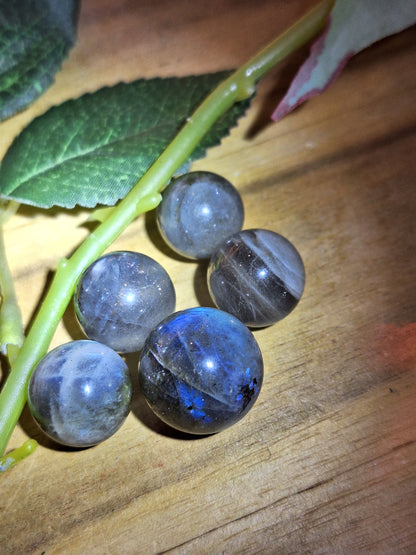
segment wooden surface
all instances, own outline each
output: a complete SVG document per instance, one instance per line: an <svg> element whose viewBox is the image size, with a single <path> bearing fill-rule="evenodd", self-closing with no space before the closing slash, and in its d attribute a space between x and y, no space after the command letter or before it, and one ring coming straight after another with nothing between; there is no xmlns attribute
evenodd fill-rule
<svg viewBox="0 0 416 555"><path fill-rule="evenodd" d="M169 431L151 415L138 391L132 412L122 429L104 444L81 452L56 448L41 435L25 411L8 447L12 449L31 436L41 443L36 453L0 477L0 550L1 554L272 553L415 553L416 549L416 229L416 108L416 28L382 41L354 58L329 90L277 124L267 118L283 93L306 50L283 63L262 81L252 107L227 139L193 167L215 171L230 179L240 189L246 208L245 227L265 227L285 235L298 247L308 272L305 293L296 310L280 324L254 332L265 356L265 381L258 401L245 420L217 435L194 441ZM140 77L183 75L236 67L301 15L313 2L213 0L209 2L83 0L78 41L51 89L26 111L0 125L0 156L26 123L52 105L104 85ZM86 235L84 210L45 212L24 208L7 225L7 247L25 322L29 322L60 256L68 255ZM177 260L162 246L151 215L136 221L116 242L112 248L138 250L156 258L167 268L177 288L177 309L209 303L203 265ZM52 345L81 336L69 309ZM130 356L132 372L136 374L136 360Z"/></svg>

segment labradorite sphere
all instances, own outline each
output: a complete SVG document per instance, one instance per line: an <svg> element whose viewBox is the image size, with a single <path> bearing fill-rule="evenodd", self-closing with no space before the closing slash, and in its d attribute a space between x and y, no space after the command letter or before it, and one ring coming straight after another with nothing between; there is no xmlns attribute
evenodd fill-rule
<svg viewBox="0 0 416 555"><path fill-rule="evenodd" d="M298 303L304 290L305 280L305 269L300 255L292 243L282 236L272 231L263 229L251 229L242 231L227 239L213 254L208 267L208 286L212 298L218 308L234 315L249 327L261 327L271 325L288 315Z"/></svg>
<svg viewBox="0 0 416 555"><path fill-rule="evenodd" d="M222 241L242 228L244 217L244 210L241 198L237 190L229 181L218 175L210 172L196 171L184 175L174 180L165 190L163 194L163 199L157 210L157 221L160 232L167 244L176 252L190 259L202 259L209 258L215 249Z"/></svg>
<svg viewBox="0 0 416 555"><path fill-rule="evenodd" d="M193 434L209 434L221 431L240 420L252 407L259 394L263 378L263 363L260 349L252 333L237 319L231 315L213 308L198 307L178 312L168 317L153 330L147 340L141 354L139 369L139 381L146 400L153 411L166 423L176 429Z"/></svg>
<svg viewBox="0 0 416 555"><path fill-rule="evenodd" d="M99 258L86 269L77 285L74 297L75 312L80 324L88 338L103 343L120 353L136 352L141 349L148 334L161 320L174 311L176 299L174 287L168 274L160 264L144 254L127 251L115 251Z"/></svg>
<svg viewBox="0 0 416 555"><path fill-rule="evenodd" d="M48 353L35 368L28 385L28 405L34 418L44 432L55 441L68 446L80 448L92 446L105 440L115 433L123 423L129 413L132 393L132 386L129 371L122 358L110 348L94 341L83 340L72 342L59 346Z"/></svg>

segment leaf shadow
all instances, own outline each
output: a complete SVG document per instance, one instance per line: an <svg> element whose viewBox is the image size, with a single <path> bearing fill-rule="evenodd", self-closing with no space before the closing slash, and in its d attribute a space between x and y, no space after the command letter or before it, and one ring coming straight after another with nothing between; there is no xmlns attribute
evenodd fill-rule
<svg viewBox="0 0 416 555"><path fill-rule="evenodd" d="M248 140L255 138L268 127L276 123L271 117L278 104L283 98L301 65L308 56L310 43L295 52L279 64L277 68L270 73L259 85L259 89L265 88L260 102L257 103L258 108L257 113L245 134L245 139ZM296 109L302 109L302 105Z"/></svg>
<svg viewBox="0 0 416 555"><path fill-rule="evenodd" d="M82 213L88 213L89 210L93 210L95 209L90 209L77 205L72 208L67 208L58 206L54 206L50 208L43 208L30 205L26 204L20 204L18 209L18 213L26 218L34 218L38 216L54 218L62 214L69 214L75 216L77 216Z"/></svg>
<svg viewBox="0 0 416 555"><path fill-rule="evenodd" d="M4 354L0 353L0 367L1 371L0 380L0 389L1 391L5 383L10 372L10 366L9 362L7 358Z"/></svg>

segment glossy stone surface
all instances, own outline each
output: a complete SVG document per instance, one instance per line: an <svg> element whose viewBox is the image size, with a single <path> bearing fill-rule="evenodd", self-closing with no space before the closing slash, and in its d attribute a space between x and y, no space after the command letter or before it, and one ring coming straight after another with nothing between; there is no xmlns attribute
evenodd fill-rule
<svg viewBox="0 0 416 555"><path fill-rule="evenodd" d="M176 299L174 287L167 273L160 264L146 255L128 251L115 251L99 258L86 269L77 286L74 297L75 312L80 323L88 338L101 342L121 353L135 352L141 349L148 334L161 320L174 311Z"/></svg>
<svg viewBox="0 0 416 555"><path fill-rule="evenodd" d="M228 314L213 308L198 307L178 312L167 318L149 336L142 351L139 369L139 380L147 402L156 414L169 425L184 432L195 434L208 434L220 431L238 421L250 410L258 396L263 381L263 364L261 352L253 335L239 320Z"/></svg>
<svg viewBox="0 0 416 555"><path fill-rule="evenodd" d="M173 181L166 189L163 194L163 199L157 210L157 218L158 226L162 236L169 246L181 255L193 259L200 259L209 258L215 249L224 239L240 230L244 219L244 210L242 201L238 192L232 184L222 177L214 173L198 171L186 174Z"/></svg>
<svg viewBox="0 0 416 555"><path fill-rule="evenodd" d="M122 358L111 349L97 342L85 340L71 342L60 346L49 352L36 367L29 382L28 391L28 402L32 415L44 432L57 442L68 446L81 448L91 446L103 441L115 433L120 427L130 411L132 388L129 371Z"/></svg>
<svg viewBox="0 0 416 555"><path fill-rule="evenodd" d="M296 306L303 292L305 283L305 272L302 260L297 250L286 238L269 230L261 229L242 230L224 242L212 256L208 269L208 285L211 296L217 307L232 314L251 327L261 327L271 325L288 315Z"/></svg>

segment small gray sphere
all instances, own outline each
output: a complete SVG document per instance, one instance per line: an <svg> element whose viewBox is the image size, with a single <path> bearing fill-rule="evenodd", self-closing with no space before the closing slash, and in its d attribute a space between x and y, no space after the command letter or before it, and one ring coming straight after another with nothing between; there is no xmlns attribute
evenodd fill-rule
<svg viewBox="0 0 416 555"><path fill-rule="evenodd" d="M241 198L235 187L228 181L219 175L209 172L198 171L186 174L173 181L165 190L163 194L163 199L157 210L157 221L160 232L165 241L174 251L190 259L202 259L209 258L215 249L222 241L242 228L244 217L244 210Z"/></svg>

